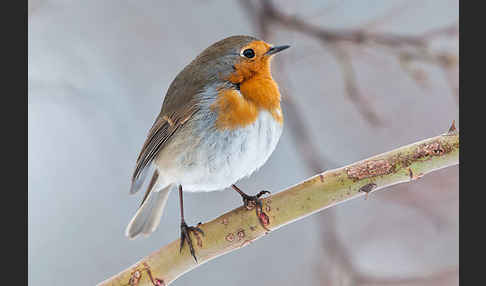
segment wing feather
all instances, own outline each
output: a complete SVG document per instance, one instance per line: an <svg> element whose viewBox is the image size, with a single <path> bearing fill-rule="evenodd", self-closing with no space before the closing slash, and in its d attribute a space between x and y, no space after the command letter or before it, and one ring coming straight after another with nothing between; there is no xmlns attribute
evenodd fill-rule
<svg viewBox="0 0 486 286"><path fill-rule="evenodd" d="M204 63L204 57L198 57L181 71L170 85L166 95L159 115L151 128L137 160L135 170L132 177L132 185L129 193L135 193L141 186L147 174L147 170L153 160L164 147L172 136L174 136L177 132L192 116L199 108L197 102L196 96L205 91L207 86L211 86L216 78L215 76L209 76L205 73L201 72L197 72L201 67L205 67Z"/></svg>
<svg viewBox="0 0 486 286"><path fill-rule="evenodd" d="M169 116L160 114L157 118L149 132L148 136L137 159L135 170L132 177L132 185L130 191L131 194L136 193L140 188L145 178L145 172L159 152L160 152L169 140L187 121L198 109L193 103L187 108L185 108L183 113L173 113Z"/></svg>

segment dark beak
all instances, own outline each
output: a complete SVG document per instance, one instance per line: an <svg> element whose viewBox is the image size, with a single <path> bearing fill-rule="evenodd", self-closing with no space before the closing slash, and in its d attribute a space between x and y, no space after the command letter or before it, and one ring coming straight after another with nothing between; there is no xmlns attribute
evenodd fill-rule
<svg viewBox="0 0 486 286"><path fill-rule="evenodd" d="M265 54L266 55L272 55L284 50L290 47L289 45L283 45L281 46L275 46L270 48Z"/></svg>

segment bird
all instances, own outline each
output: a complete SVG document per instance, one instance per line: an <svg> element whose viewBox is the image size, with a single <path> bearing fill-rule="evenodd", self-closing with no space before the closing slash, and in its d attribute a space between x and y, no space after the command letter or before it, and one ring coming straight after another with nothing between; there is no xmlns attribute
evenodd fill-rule
<svg viewBox="0 0 486 286"><path fill-rule="evenodd" d="M253 36L238 35L231 36L214 43L204 50L177 75L170 85L164 98L160 112L150 129L137 159L131 181L130 194L136 193L150 176L145 194L138 209L126 228L125 235L132 240L140 235L149 236L158 226L170 192L177 189L179 193L181 225L180 252L186 241L193 259L197 261L190 233L205 234L198 226L188 226L184 220L183 192L200 192L222 190L231 187L240 194L247 209L255 208L263 226L260 197L270 192L262 191L255 195L248 195L234 184L241 179L249 176L263 165L275 149L283 130L283 113L281 107L281 95L277 84L271 76L271 61L274 55L290 47L289 45L274 46Z"/></svg>

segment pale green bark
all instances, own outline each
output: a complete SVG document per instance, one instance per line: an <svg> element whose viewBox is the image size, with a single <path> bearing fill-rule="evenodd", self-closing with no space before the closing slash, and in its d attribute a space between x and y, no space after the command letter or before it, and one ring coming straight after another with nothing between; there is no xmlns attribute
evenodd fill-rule
<svg viewBox="0 0 486 286"><path fill-rule="evenodd" d="M190 255L187 244L179 254L179 240L174 241L155 252L118 274L99 284L104 286L111 285L168 285L178 277L196 267L216 257L245 246L249 243L278 228L314 213L342 202L365 194L365 192L373 191L403 182L408 182L435 170L458 164L459 150L459 135L451 128L449 133L411 144L338 169L327 171L310 178L285 190L263 199L263 210L269 219L268 230L261 226L254 210L248 210L242 207L233 210L211 221L199 226L204 232L205 236L196 237L192 235L199 264L196 264Z"/></svg>

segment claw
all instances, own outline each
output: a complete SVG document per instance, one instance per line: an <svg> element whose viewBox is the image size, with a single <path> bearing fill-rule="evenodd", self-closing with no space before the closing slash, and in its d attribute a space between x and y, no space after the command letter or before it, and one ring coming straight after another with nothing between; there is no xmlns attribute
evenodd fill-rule
<svg viewBox="0 0 486 286"><path fill-rule="evenodd" d="M203 230L198 227L191 227L193 230L199 232L204 236L204 232L202 231Z"/></svg>
<svg viewBox="0 0 486 286"><path fill-rule="evenodd" d="M204 232L198 227L188 226L184 221L182 222L181 223L181 235L180 252L181 252L184 245L184 243L187 239L187 243L189 247L190 252L196 263L198 263L197 259L195 255L195 251L192 242L192 240L189 233L190 231L194 232L195 235L198 235L198 232L202 234L204 237ZM202 223L198 223L198 226L201 224Z"/></svg>
<svg viewBox="0 0 486 286"><path fill-rule="evenodd" d="M262 200L259 200L260 197L265 194L270 194L270 192L265 190L263 190L254 196L250 196L245 194L242 194L243 200L245 207L249 210L253 209L255 206L259 207L261 211L262 206L261 201Z"/></svg>
<svg viewBox="0 0 486 286"><path fill-rule="evenodd" d="M259 221L263 228L267 230L267 231L271 231L265 226L269 224L269 219L267 215L263 212L261 199L259 199L262 195L266 194L270 194L270 192L265 190L260 191L259 193L253 196L250 196L245 193L241 190L235 185L233 183L232 187L235 191L239 193L243 200L245 206L247 210L251 210L251 209L255 208L257 217L259 218Z"/></svg>
<svg viewBox="0 0 486 286"><path fill-rule="evenodd" d="M270 192L265 190L260 192L254 196L243 196L243 200L245 207L249 210L255 208L256 214L262 227L268 231L271 231L265 226L269 224L269 219L267 215L263 211L263 207L262 202L260 199L261 196L265 194L270 194Z"/></svg>

